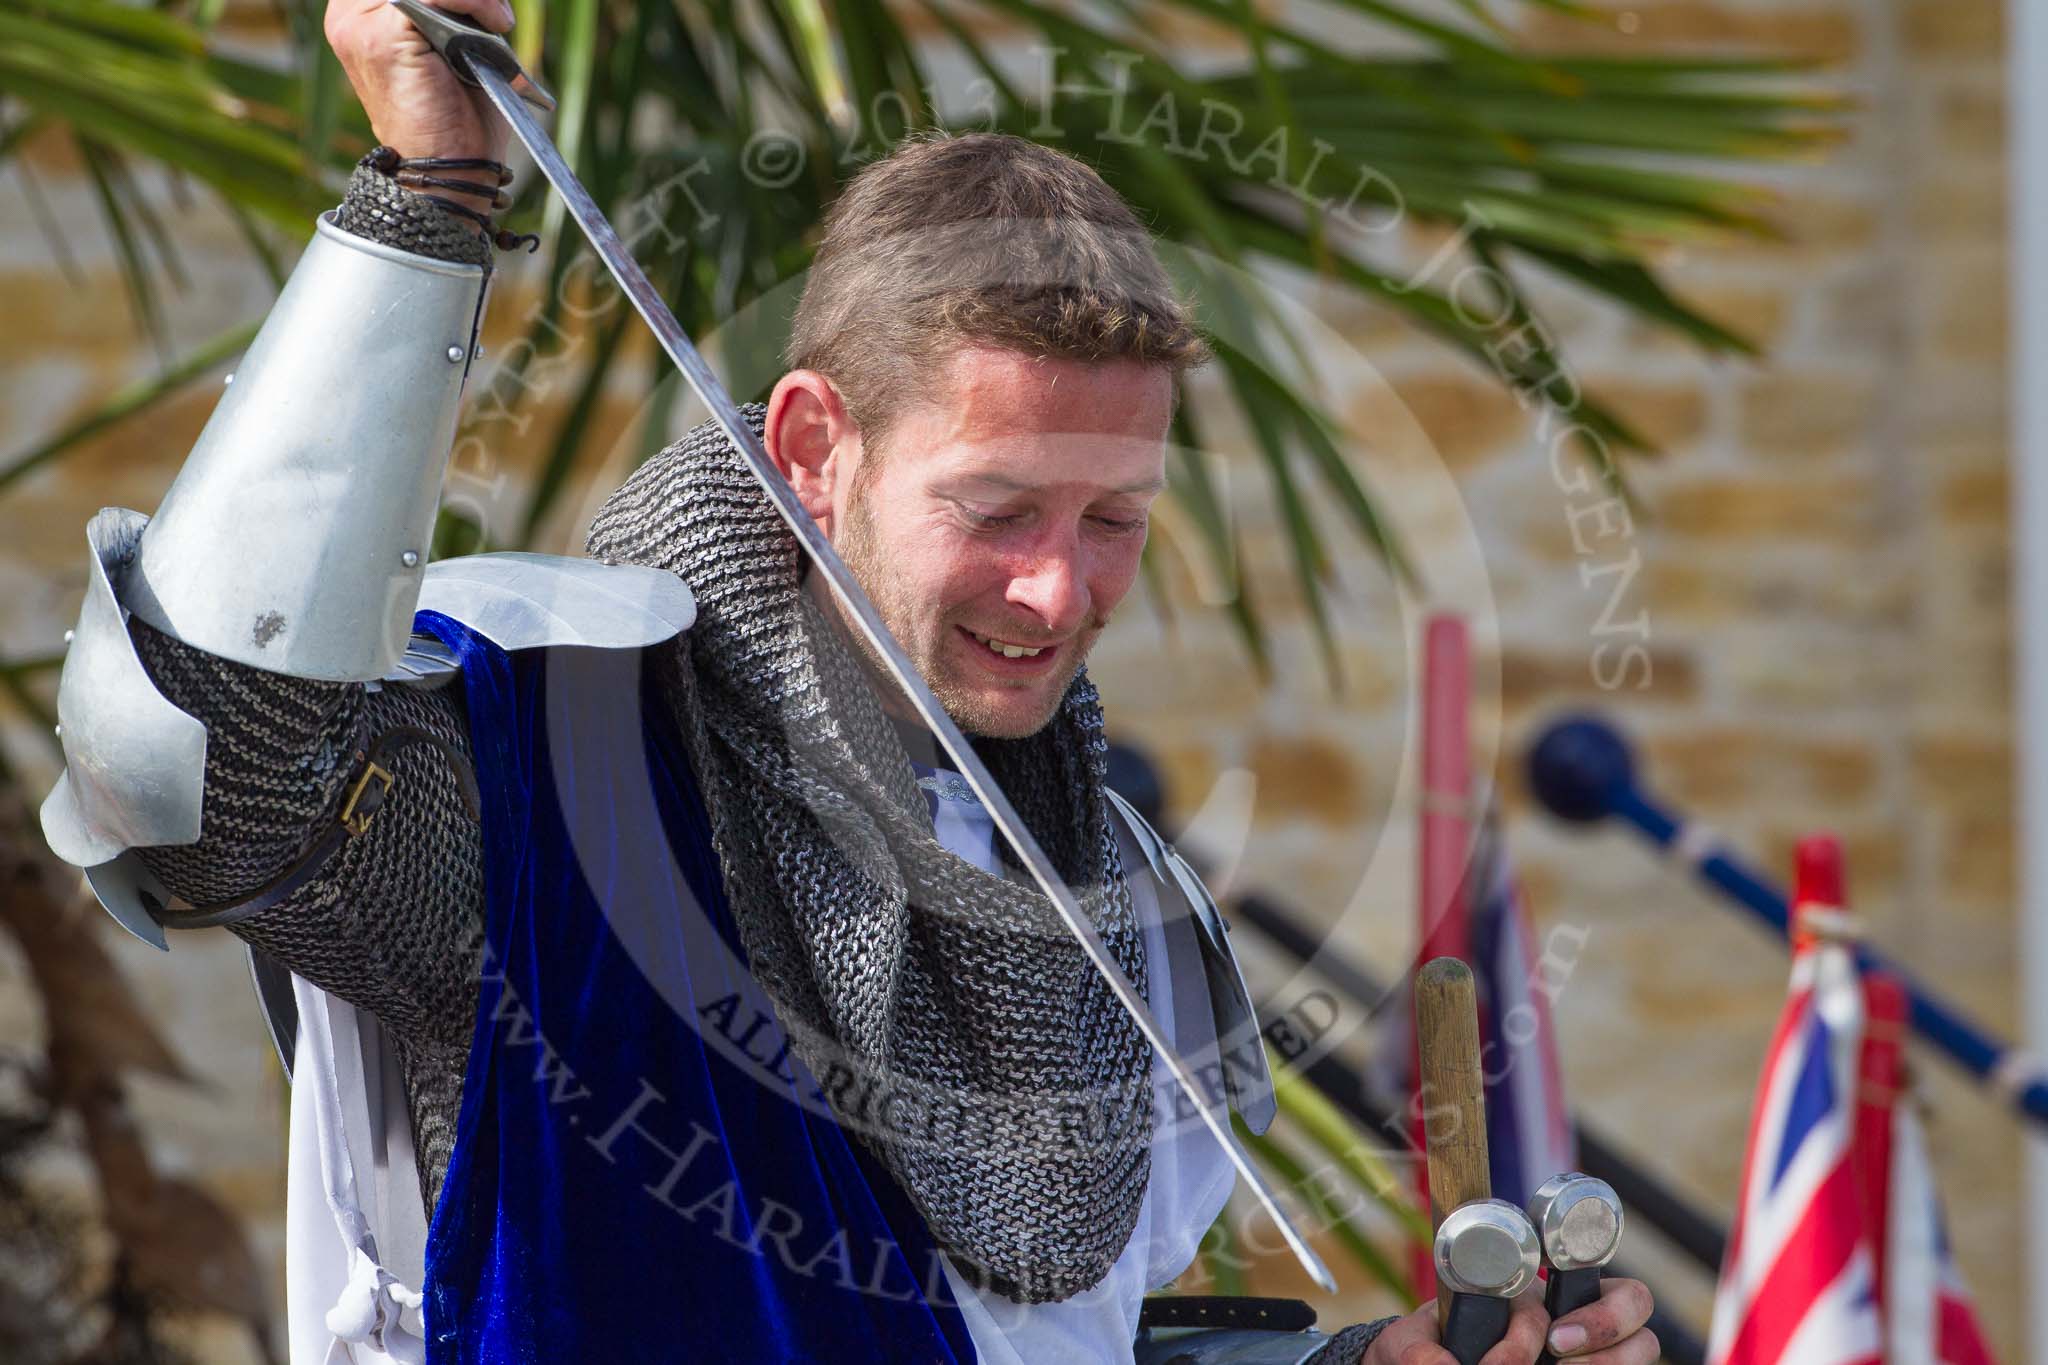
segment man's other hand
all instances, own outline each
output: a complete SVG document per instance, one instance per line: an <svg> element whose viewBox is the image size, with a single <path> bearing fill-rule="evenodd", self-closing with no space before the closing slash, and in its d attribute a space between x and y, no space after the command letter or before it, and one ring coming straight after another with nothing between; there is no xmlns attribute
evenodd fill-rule
<svg viewBox="0 0 2048 1365"><path fill-rule="evenodd" d="M1507 1336L1484 1356L1480 1365L1534 1365L1549 1335L1552 1353L1573 1365L1653 1365L1661 1350L1656 1336L1645 1328L1653 1302L1647 1287L1637 1280L1616 1278L1602 1281L1602 1299L1551 1323L1544 1309L1540 1289L1517 1299ZM1439 1344L1436 1304L1431 1301L1386 1328L1370 1345L1360 1365L1456 1365L1455 1358Z"/></svg>

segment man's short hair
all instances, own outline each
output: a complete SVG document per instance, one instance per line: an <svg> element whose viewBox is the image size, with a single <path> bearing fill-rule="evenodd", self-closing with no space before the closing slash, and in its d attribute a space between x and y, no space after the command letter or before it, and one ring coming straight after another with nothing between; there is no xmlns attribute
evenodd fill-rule
<svg viewBox="0 0 2048 1365"><path fill-rule="evenodd" d="M1010 134L919 134L855 175L831 209L797 310L785 359L790 368L818 370L833 382L867 439L878 442L905 401L929 390L933 377L963 344L981 343L1029 355L1088 361L1129 360L1178 373L1203 363L1209 354L1154 251L1152 238L1128 205L1091 167L1074 157Z"/></svg>

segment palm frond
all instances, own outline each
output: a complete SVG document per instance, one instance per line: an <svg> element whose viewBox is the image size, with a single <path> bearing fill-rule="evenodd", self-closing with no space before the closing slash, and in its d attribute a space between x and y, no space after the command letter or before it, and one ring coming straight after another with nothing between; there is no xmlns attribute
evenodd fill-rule
<svg viewBox="0 0 2048 1365"><path fill-rule="evenodd" d="M254 322L231 328L190 351L171 366L122 388L98 407L51 436L0 465L0 492L38 467L56 459L117 424L149 410L183 393L191 383L249 347L260 324Z"/></svg>
<svg viewBox="0 0 2048 1365"><path fill-rule="evenodd" d="M1524 52L1478 0L1459 0L1448 14L1398 0L1331 0L1400 40L1394 53L1348 50L1329 41L1306 12L1274 16L1248 0L1117 0L1089 12L1032 0L837 0L828 14L819 1L518 0L514 42L563 96L555 134L603 205L655 215L671 254L655 269L680 320L695 330L733 318L805 266L808 238L846 177L908 131L933 126L931 45L950 45L978 72L987 96L976 124L1052 142L1086 158L1181 253L1216 263L1191 288L1218 334L1224 389L1246 422L1287 532L1294 575L1327 668L1337 656L1325 601L1335 533L1360 539L1402 577L1417 568L1310 394L1315 366L1258 289L1223 284L1281 266L1366 296L1432 334L1528 400L1569 404L1572 427L1610 485L1626 491L1625 461L1653 448L1606 404L1555 382L1566 361L1539 325L1512 357L1435 286L1410 284L1368 249L1387 222L1477 226L1464 250L1504 280L1506 316L1537 320L1520 280L1525 266L1685 337L1706 352L1749 353L1751 343L1673 296L1650 263L1665 244L1769 233L1767 195L1726 177L1731 161L1812 157L1840 138L1846 102L1811 83L1811 63L1777 58L1618 57ZM259 255L270 231L301 235L366 128L319 39L316 5L286 0L300 69L282 74L211 47L206 19L105 1L0 0L0 92L24 112L13 128L58 126L95 151L88 158L138 317L153 327L166 263L145 253L147 205L120 170L131 157L152 160L213 189L236 208ZM494 411L517 413L528 368L564 324L555 299L583 250L550 197L529 184L512 216L548 232L553 276L519 361L501 374ZM535 528L557 507L617 347L614 323L596 321L597 346L543 461L522 522ZM1177 459L1172 496L1218 581L1238 572L1234 535L1196 461ZM1238 36L1240 55L1197 77L1157 37L1180 19ZM1256 659L1267 647L1249 584L1220 596ZM1005 52L1056 52L1042 81L1019 79ZM40 464L106 423L90 419L28 454ZM764 175L754 156L774 138L795 175ZM1578 0L1527 0L1565 14L1587 14ZM772 326L747 339L753 355L773 353ZM686 191L649 198L694 166Z"/></svg>

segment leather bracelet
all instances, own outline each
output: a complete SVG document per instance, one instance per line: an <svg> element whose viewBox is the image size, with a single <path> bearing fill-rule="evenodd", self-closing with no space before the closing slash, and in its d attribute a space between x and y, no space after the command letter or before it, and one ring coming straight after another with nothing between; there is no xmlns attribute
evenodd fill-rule
<svg viewBox="0 0 2048 1365"><path fill-rule="evenodd" d="M488 215L461 202L423 191L438 188L486 199L495 211L509 206L510 200L502 188L510 184L514 174L505 164L484 158L402 157L394 148L380 145L365 156L362 164L391 178L403 188L414 191L447 211L477 224L499 249L508 251L524 244L529 253L539 248L538 234L521 234L497 227ZM484 171L493 177L495 184L485 184L470 180L452 179L432 173L440 171Z"/></svg>
<svg viewBox="0 0 2048 1365"><path fill-rule="evenodd" d="M502 190L476 182L431 175L409 168L401 168L394 178L399 184L409 189L439 188L487 199L494 210L509 207L510 199Z"/></svg>

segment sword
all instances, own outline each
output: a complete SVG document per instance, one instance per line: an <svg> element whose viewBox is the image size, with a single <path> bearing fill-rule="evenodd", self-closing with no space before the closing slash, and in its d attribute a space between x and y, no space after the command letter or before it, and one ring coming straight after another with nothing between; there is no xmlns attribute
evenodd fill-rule
<svg viewBox="0 0 2048 1365"><path fill-rule="evenodd" d="M621 289L744 460L768 498L923 721L992 818L1125 1011L1131 1017L1273 1221L1311 1279L1330 1294L1338 1291L1334 1277L1281 1210L1275 1196L1222 1119L1204 1100L1190 1068L1172 1048L1141 994L1133 987L1006 796L885 627L873 604L772 463L731 399L586 189L582 186L525 101L549 111L555 100L523 69L509 44L501 37L419 0L388 0L408 18L465 83L480 88L562 198L567 209Z"/></svg>

